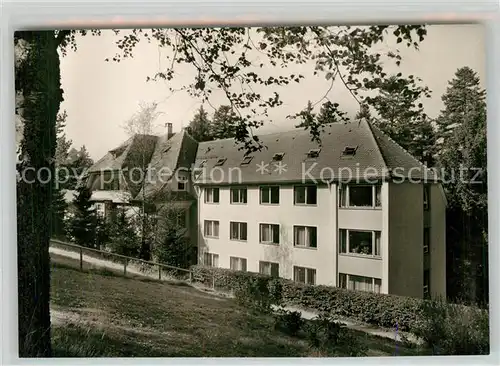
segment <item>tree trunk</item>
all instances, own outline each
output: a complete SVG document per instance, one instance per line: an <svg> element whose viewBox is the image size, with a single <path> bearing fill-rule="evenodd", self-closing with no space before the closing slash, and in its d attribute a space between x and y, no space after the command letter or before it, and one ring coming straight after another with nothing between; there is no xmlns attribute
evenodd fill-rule
<svg viewBox="0 0 500 366"><path fill-rule="evenodd" d="M23 140L21 144L22 161L17 168L19 172L24 171L26 179L20 179L17 184L18 278L19 357L51 357L50 318L49 302L50 298L50 267L49 246L51 222L51 209L54 169L52 158L55 154L56 142L55 123L62 97L60 86L60 77L59 56L57 52L57 43L53 30L40 32L17 32L16 37L27 42L29 49L27 57L16 72L16 91L21 92L24 98L22 115L24 122ZM37 172L41 172L41 179L36 179Z"/></svg>

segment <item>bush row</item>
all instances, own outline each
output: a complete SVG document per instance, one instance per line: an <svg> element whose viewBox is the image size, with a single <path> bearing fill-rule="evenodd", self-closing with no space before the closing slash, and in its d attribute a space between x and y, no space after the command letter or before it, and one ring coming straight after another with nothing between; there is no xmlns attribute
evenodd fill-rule
<svg viewBox="0 0 500 366"><path fill-rule="evenodd" d="M348 318L387 328L393 328L397 325L399 330L410 331L417 326L422 316L422 300L412 298L355 291L326 286L312 286L300 284L289 280L274 278L256 273L235 271L228 269L193 266L193 280L210 286L214 285L218 289L227 291L238 292L250 282L257 280L267 283L273 303L280 304L293 305L342 318Z"/></svg>
<svg viewBox="0 0 500 366"><path fill-rule="evenodd" d="M437 332L438 323L445 321L449 323L457 322L461 319L467 319L467 324L479 323L484 324L474 337L481 337L488 340L488 312L476 308L457 305L435 303L420 299L390 295L348 290L334 287L305 285L281 278L274 278L260 274L248 272L235 271L228 269L199 266L192 267L194 281L200 282L217 289L233 292L237 298L242 298L249 302L256 296L260 298L261 303L265 302L278 305L290 305L312 310L321 313L325 313L337 318L347 318L355 320L385 328L395 328L397 324L398 330L413 333L432 344L432 339L427 339L426 333L431 332L430 326ZM451 326L447 326L449 330L441 334L453 332ZM464 328L461 324L457 323L457 327Z"/></svg>

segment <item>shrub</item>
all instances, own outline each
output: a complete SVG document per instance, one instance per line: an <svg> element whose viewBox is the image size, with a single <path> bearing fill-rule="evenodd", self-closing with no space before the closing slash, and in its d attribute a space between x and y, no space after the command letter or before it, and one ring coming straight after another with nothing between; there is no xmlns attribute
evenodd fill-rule
<svg viewBox="0 0 500 366"><path fill-rule="evenodd" d="M276 330L279 330L289 335L294 336L298 334L302 327L304 323L300 312L296 311L290 311L282 308L278 309L274 315L274 326Z"/></svg>
<svg viewBox="0 0 500 366"><path fill-rule="evenodd" d="M229 291L233 293L237 301L241 304L262 311L269 312L272 304L277 304L277 301L281 301L279 289L279 285L273 284L273 278L262 274L249 272L236 271L228 269L207 267L203 266L192 266L193 276L193 281L201 283L215 288L219 290Z"/></svg>
<svg viewBox="0 0 500 366"><path fill-rule="evenodd" d="M362 356L366 355L366 348L352 332L347 329L346 325L337 321L327 314L323 313L308 322L306 329L306 335L309 342L310 346L316 349L322 354L326 356Z"/></svg>
<svg viewBox="0 0 500 366"><path fill-rule="evenodd" d="M482 355L489 354L489 318L487 310L447 303L440 299L427 301L422 304L422 310L424 315L421 322L413 330L414 334L423 339L427 346L431 348L434 354L459 355Z"/></svg>
<svg viewBox="0 0 500 366"><path fill-rule="evenodd" d="M242 297L267 304L292 305L326 314L338 318L347 318L381 327L394 329L396 325L399 331L410 332L423 339L429 346L434 348L436 353L447 354L487 354L489 350L488 312L481 309L413 298L349 290L333 287L304 285L280 278L278 279L254 273L233 271L226 269L193 266L193 280L211 285L213 279L216 288L232 291ZM248 285L256 278L262 278L260 285Z"/></svg>

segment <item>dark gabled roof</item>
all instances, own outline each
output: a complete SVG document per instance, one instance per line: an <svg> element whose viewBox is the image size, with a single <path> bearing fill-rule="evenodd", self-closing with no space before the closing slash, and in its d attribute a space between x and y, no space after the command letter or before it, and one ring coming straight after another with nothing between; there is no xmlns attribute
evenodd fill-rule
<svg viewBox="0 0 500 366"><path fill-rule="evenodd" d="M423 179L432 181L438 179L436 172L430 169L429 169L414 157L407 151L387 135L374 125L370 124L370 128L377 143L384 159L387 167L390 170L393 177L397 178L401 177L415 179Z"/></svg>
<svg viewBox="0 0 500 366"><path fill-rule="evenodd" d="M190 169L195 159L198 143L184 130L167 139L167 135L160 137L152 156L148 169L147 178L143 187L137 195L136 199L142 199L144 190L145 197L155 199L158 197L162 197L167 189L167 185L175 171L179 168Z"/></svg>
<svg viewBox="0 0 500 366"><path fill-rule="evenodd" d="M248 165L241 165L244 158L244 150L239 150L233 139L227 139L203 142L198 145L198 152L196 156L195 171L200 171L199 176L195 172L195 184L248 184L298 182L307 181L322 182L339 179L361 181L370 178L384 179L389 177L391 171L401 165L404 175L412 168L411 174L414 179L418 173L421 178L427 169L402 148L376 128L362 120L345 123L335 123L324 126L321 136L321 144L311 140L310 132L302 129L258 136L265 148L249 155L253 158ZM317 158L308 158L308 152L313 149L321 149ZM273 160L273 155L283 153L283 158L279 161ZM223 158L227 160L221 165L216 164ZM344 154L344 150L348 152L355 154Z"/></svg>
<svg viewBox="0 0 500 366"><path fill-rule="evenodd" d="M133 156L143 149L145 146L154 147L159 136L147 135L135 135L116 148L111 150L93 165L89 168L88 173L115 170L121 170L133 160Z"/></svg>

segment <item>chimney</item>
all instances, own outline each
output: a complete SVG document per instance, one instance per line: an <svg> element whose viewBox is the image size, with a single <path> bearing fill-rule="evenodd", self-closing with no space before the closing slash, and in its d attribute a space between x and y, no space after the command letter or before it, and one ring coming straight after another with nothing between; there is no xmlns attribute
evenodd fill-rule
<svg viewBox="0 0 500 366"><path fill-rule="evenodd" d="M170 139L168 138L172 137L173 133L172 131L173 127L172 123L165 123L165 126L167 130L167 138Z"/></svg>

